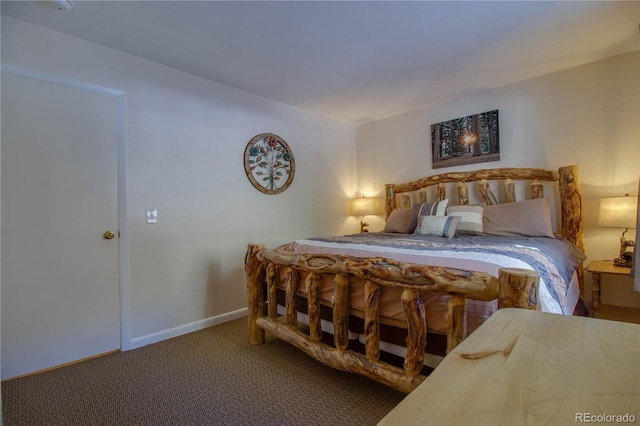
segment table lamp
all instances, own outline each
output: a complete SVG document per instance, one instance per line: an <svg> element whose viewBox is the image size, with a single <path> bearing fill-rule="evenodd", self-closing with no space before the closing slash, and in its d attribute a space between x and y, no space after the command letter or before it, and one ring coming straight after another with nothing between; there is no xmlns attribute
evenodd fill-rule
<svg viewBox="0 0 640 426"><path fill-rule="evenodd" d="M622 197L607 197L601 198L599 212L598 226L605 227L625 228L620 239L620 256L613 261L615 266L631 267L632 253L627 251L627 247L631 247L635 246L635 242L631 240L625 240L625 234L629 228L635 228L637 219L637 211L638 197L631 197L627 194Z"/></svg>
<svg viewBox="0 0 640 426"><path fill-rule="evenodd" d="M376 215L376 206L374 198L367 198L364 197L360 198L355 198L351 200L351 216L362 216L360 222L360 232L369 232L365 228L370 225L368 223L364 223L363 220L366 215Z"/></svg>

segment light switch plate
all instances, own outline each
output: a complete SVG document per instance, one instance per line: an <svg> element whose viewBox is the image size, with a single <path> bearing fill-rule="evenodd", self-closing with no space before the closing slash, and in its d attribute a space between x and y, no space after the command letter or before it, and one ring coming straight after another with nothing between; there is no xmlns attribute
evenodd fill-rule
<svg viewBox="0 0 640 426"><path fill-rule="evenodd" d="M157 209L146 209L146 222L149 224L157 224L158 222L158 213Z"/></svg>

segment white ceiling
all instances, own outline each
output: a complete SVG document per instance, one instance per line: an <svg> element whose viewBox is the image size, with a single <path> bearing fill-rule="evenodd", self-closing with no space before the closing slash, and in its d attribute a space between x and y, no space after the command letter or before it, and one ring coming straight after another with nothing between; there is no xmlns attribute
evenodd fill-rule
<svg viewBox="0 0 640 426"><path fill-rule="evenodd" d="M640 48L640 1L496 1L388 1L285 1L281 2L261 1L76 1L71 10L65 12L52 7L51 2L2 1L2 14L10 16L122 51L240 89L343 121L362 123L485 89L501 86Z"/></svg>

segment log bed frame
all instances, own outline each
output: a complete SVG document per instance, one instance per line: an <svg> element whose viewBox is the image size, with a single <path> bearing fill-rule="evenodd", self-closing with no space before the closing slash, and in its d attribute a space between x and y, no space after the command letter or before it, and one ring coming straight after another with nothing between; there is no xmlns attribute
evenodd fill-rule
<svg viewBox="0 0 640 426"><path fill-rule="evenodd" d="M266 330L297 347L315 359L331 367L365 376L407 393L416 388L426 378L421 374L427 338L425 308L418 295L428 291L451 295L445 320L448 352L462 341L466 298L484 301L498 299L498 308L538 309L539 273L530 270L507 268L500 269L498 277L482 272L401 262L381 257L361 258L344 255L310 254L272 250L258 244L248 244L245 260L250 345L264 344ZM561 206L561 236L583 250L583 218L577 166L568 166L553 170L526 168L503 168L441 174L402 184L385 185L387 219L396 206L396 194L414 191L436 185L437 200L446 198L446 183L456 182L459 204L469 204L467 182L478 181L481 197L490 205L498 202L491 189L490 181L503 180L505 184L505 202L515 202L514 181L531 180L531 198L545 197L541 181L558 181ZM401 302L406 319L406 353L403 369L380 360L380 323L378 307L381 286L402 288ZM365 354L348 349L349 293L349 279L365 280L365 307L364 312ZM320 301L318 287L322 274L331 276L334 286L334 295L332 303L333 345L321 342ZM296 300L302 272L306 274L307 308L309 323L308 330L298 326ZM276 291L284 270L286 316L278 316ZM581 266L577 270L581 297L583 289L583 272Z"/></svg>

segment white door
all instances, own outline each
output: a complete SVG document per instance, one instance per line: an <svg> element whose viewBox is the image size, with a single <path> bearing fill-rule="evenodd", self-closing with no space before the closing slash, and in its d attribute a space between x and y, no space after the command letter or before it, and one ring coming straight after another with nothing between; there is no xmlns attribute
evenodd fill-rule
<svg viewBox="0 0 640 426"><path fill-rule="evenodd" d="M117 199L117 99L110 95L2 72L1 86L1 236L2 272L1 305L1 377L5 379L120 349L120 338ZM115 232L115 239L105 239L102 235L108 230Z"/></svg>

